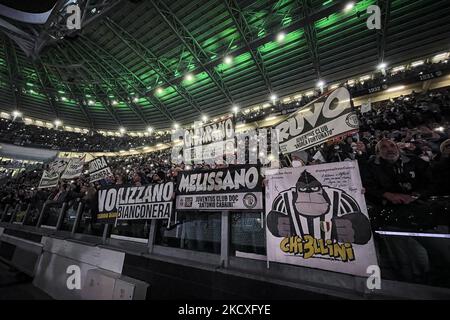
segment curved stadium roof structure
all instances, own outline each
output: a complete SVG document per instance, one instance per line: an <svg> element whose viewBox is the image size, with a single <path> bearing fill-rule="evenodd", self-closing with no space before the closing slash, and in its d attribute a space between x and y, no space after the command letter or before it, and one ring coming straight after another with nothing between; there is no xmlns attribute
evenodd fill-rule
<svg viewBox="0 0 450 320"><path fill-rule="evenodd" d="M63 1L52 0L32 10L36 13L49 13L45 23L20 22L3 9L0 15L0 111L19 110L28 116L50 121L60 118L65 124L102 130L115 130L122 126L130 130L144 130L149 126L158 129L169 129L175 122L184 125L200 120L203 115L213 117L230 111L233 105L247 106L268 101L271 94L282 96L314 87L319 79L328 83L340 81L354 75L372 71L381 62L392 64L425 56L450 47L450 2L445 0L371 0L355 1L353 7L345 9L349 1L327 0L277 0L261 1L233 0ZM82 10L82 29L68 32L62 29L65 9L69 2L78 2ZM368 7L375 4L380 7L384 27L380 30L369 30L366 24ZM12 1L1 1L11 6Z"/></svg>

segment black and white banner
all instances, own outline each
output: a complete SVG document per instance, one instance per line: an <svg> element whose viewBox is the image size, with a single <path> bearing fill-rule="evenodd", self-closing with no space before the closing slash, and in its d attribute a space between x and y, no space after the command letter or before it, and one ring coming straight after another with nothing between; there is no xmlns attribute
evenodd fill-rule
<svg viewBox="0 0 450 320"><path fill-rule="evenodd" d="M362 187L358 165L356 161L339 162L293 168L287 168L266 171L267 184L266 193L267 256L269 261L291 264L363 276L367 276L367 268L372 265L377 265L377 261L370 224Z"/></svg>
<svg viewBox="0 0 450 320"><path fill-rule="evenodd" d="M166 182L166 183L146 185L138 187L132 186L116 186L104 188L98 191L98 212L97 219L103 222L113 222L117 220L136 220L159 219L169 219L171 215L173 207L174 187L174 182Z"/></svg>
<svg viewBox="0 0 450 320"><path fill-rule="evenodd" d="M178 174L176 197L176 210L199 210L212 211L235 210L246 211L263 209L262 180L258 166L248 165L242 165L233 167L213 170L196 172L190 171L183 171Z"/></svg>
<svg viewBox="0 0 450 320"><path fill-rule="evenodd" d="M89 170L90 182L93 182L104 179L108 177L113 175L111 170L107 163L105 157L101 157L94 159L89 162Z"/></svg>
<svg viewBox="0 0 450 320"><path fill-rule="evenodd" d="M45 170L44 171L38 187L39 189L46 188L52 188L57 186L58 185L59 177L59 173Z"/></svg>
<svg viewBox="0 0 450 320"><path fill-rule="evenodd" d="M357 115L353 110L349 91L345 87L340 87L308 104L282 122L276 125L275 129L279 131L279 139L280 151L284 153L289 153L300 150L304 150L325 142L330 139L347 132L357 130L359 126Z"/></svg>
<svg viewBox="0 0 450 320"><path fill-rule="evenodd" d="M85 160L85 156L81 157L83 158L72 158L69 162L64 172L61 177L61 179L73 179L77 178L82 174L84 166Z"/></svg>
<svg viewBox="0 0 450 320"><path fill-rule="evenodd" d="M55 160L48 165L50 173L51 172L56 173L59 175L64 172L70 160L68 159L63 158L59 158Z"/></svg>
<svg viewBox="0 0 450 320"><path fill-rule="evenodd" d="M175 163L180 162L176 160L179 158L185 163L200 163L204 161L211 163L220 163L226 154L230 153L234 153L235 147L235 123L234 118L231 117L226 119L205 125L199 125L189 129L180 130L172 139L176 139L176 135L182 138L182 144L171 151L173 151L172 158Z"/></svg>
<svg viewBox="0 0 450 320"><path fill-rule="evenodd" d="M369 100L361 104L361 106L360 110L361 114L363 114L371 111L372 110L371 105L371 101L372 100L368 99Z"/></svg>

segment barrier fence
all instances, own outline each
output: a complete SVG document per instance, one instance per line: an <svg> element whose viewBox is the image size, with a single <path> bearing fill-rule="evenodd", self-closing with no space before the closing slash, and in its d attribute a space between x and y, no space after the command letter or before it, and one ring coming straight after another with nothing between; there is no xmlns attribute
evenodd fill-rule
<svg viewBox="0 0 450 320"><path fill-rule="evenodd" d="M231 211L213 212L174 212L170 226L166 220L126 221L112 225L97 222L89 206L84 201L71 201L58 204L44 203L38 212L39 204L18 203L17 205L4 205L1 214L1 224L7 228L33 228L37 231L73 238L81 236L88 236L100 243L114 245L115 241L128 242L130 247L146 244L149 252L155 251L168 253L172 251L176 257L180 252L189 252L190 256L205 254L217 257L222 265L227 266L231 257L266 260L266 224L264 212L235 212ZM378 261L383 279L425 284L430 286L450 288L450 233L447 225L442 223L448 216L449 205L448 197L433 197L427 200L429 211L421 213L430 216L436 225L430 226L429 220L426 228L418 228L413 218L422 212L410 212L408 217L410 221L410 228L405 228L404 221L396 226L392 221L396 221L395 210L369 207ZM381 226L380 221L387 222Z"/></svg>

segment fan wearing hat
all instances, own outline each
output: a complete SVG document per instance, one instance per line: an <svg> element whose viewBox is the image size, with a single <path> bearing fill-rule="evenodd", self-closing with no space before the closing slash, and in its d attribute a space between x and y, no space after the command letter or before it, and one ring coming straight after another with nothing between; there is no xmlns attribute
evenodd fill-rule
<svg viewBox="0 0 450 320"><path fill-rule="evenodd" d="M295 151L291 153L291 161L292 167L300 167L306 165L308 161L308 153L305 151Z"/></svg>

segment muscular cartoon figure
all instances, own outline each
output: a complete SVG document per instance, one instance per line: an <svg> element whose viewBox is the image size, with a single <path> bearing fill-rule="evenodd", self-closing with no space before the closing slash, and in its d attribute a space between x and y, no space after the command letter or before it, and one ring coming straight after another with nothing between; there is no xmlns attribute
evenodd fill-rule
<svg viewBox="0 0 450 320"><path fill-rule="evenodd" d="M317 239L326 239L336 240L339 242L349 242L357 244L365 244L370 240L371 236L370 223L368 219L360 210L358 203L349 195L345 191L335 188L323 185L313 176L305 170L301 175L298 180L295 187L281 192L274 200L272 208L267 217L267 223L269 231L276 237L283 237L297 235L299 236L310 235Z"/></svg>

